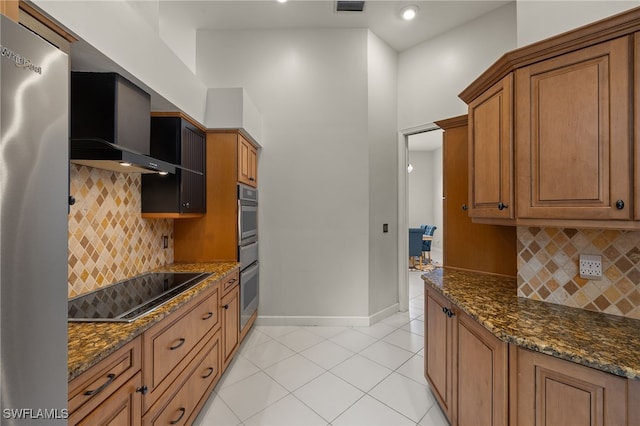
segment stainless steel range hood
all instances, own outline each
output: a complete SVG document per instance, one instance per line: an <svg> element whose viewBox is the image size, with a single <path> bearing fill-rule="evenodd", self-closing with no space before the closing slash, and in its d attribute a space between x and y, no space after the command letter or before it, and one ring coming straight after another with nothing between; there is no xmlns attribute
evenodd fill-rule
<svg viewBox="0 0 640 426"><path fill-rule="evenodd" d="M176 165L150 157L150 95L117 73L71 72L71 114L70 161L74 163L118 172L155 173L175 173Z"/></svg>

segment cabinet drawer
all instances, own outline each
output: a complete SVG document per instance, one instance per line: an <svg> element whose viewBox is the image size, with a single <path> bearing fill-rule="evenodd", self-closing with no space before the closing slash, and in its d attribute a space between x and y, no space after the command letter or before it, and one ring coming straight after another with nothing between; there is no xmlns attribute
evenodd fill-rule
<svg viewBox="0 0 640 426"><path fill-rule="evenodd" d="M198 412L198 408L206 401L210 391L221 376L220 363L220 333L218 330L185 371L186 379L176 386L177 390L172 396L166 396L167 401L163 398L143 419L143 425L180 425L191 424Z"/></svg>
<svg viewBox="0 0 640 426"><path fill-rule="evenodd" d="M214 288L194 304L190 304L187 311L173 321L174 316L167 318L169 322L163 321L144 333L143 337L144 351L144 380L149 389L149 393L145 399L144 405L147 410L177 377L205 342L204 338L219 326L219 284L215 284Z"/></svg>
<svg viewBox="0 0 640 426"><path fill-rule="evenodd" d="M223 294L225 294L235 286L239 285L239 271L237 270L231 274L223 279L222 284L222 285L223 291L222 289Z"/></svg>
<svg viewBox="0 0 640 426"><path fill-rule="evenodd" d="M141 338L136 338L70 382L68 388L68 413L73 414L80 411L85 414L92 410L117 390L141 369Z"/></svg>
<svg viewBox="0 0 640 426"><path fill-rule="evenodd" d="M139 391L142 385L141 380L141 373L139 372L130 379L120 388L109 396L97 407L84 417L85 413L77 412L70 415L68 425L96 426L94 425L109 426L141 425L141 417L142 395Z"/></svg>

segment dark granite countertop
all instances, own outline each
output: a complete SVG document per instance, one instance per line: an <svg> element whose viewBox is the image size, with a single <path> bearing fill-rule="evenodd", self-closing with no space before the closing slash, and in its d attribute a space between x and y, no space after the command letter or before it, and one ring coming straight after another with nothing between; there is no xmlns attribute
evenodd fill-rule
<svg viewBox="0 0 640 426"><path fill-rule="evenodd" d="M502 341L632 379L640 379L640 321L633 319L517 297L516 279L447 268L438 268L422 275L424 281L477 321Z"/></svg>
<svg viewBox="0 0 640 426"><path fill-rule="evenodd" d="M207 263L173 264L158 268L153 271L182 272L211 272L212 275L192 288L187 290L166 304L152 312L130 323L112 322L69 322L68 327L68 381L72 380L106 357L114 352L174 311L182 306L218 280L240 267L238 262L220 262L218 263Z"/></svg>

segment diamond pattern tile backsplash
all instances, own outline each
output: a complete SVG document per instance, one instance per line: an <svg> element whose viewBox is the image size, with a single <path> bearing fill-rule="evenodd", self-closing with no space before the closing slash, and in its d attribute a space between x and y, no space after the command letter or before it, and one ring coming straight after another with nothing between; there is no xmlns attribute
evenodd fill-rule
<svg viewBox="0 0 640 426"><path fill-rule="evenodd" d="M627 231L592 229L517 227L518 271L518 296L622 316L640 319L640 231ZM601 255L603 276L598 280L588 280L580 278L579 269L579 254Z"/></svg>
<svg viewBox="0 0 640 426"><path fill-rule="evenodd" d="M141 214L141 178L139 173L125 174L71 164L70 173L70 192L76 199L76 204L70 207L68 226L68 284L68 296L73 297L173 262L173 219L142 219ZM169 235L169 249L162 249L162 235Z"/></svg>

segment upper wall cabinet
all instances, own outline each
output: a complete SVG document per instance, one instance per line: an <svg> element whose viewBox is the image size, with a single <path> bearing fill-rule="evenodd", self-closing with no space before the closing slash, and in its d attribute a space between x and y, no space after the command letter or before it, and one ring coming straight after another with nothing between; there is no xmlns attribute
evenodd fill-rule
<svg viewBox="0 0 640 426"><path fill-rule="evenodd" d="M632 219L631 175L630 94L629 37L622 37L516 70L516 117L517 169L518 181L517 216L521 218L578 219Z"/></svg>
<svg viewBox="0 0 640 426"><path fill-rule="evenodd" d="M507 53L459 95L469 106L469 192L470 202L469 215L474 222L517 225L589 227L640 229L640 159L638 134L640 130L640 67L633 60L640 51L640 7L632 10Z"/></svg>
<svg viewBox="0 0 640 426"><path fill-rule="evenodd" d="M515 218L513 204L513 154L512 105L513 77L509 74L469 104L469 217L511 219Z"/></svg>
<svg viewBox="0 0 640 426"><path fill-rule="evenodd" d="M161 176L156 174L146 174L142 176L142 209L143 217L187 218L201 215L206 211L205 190L205 162L206 136L204 132L184 118L177 116L153 116L151 120L151 155L155 157L181 166L174 175Z"/></svg>
<svg viewBox="0 0 640 426"><path fill-rule="evenodd" d="M257 187L257 149L241 135L238 135L238 176L237 178L238 182L246 184L253 187Z"/></svg>

